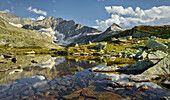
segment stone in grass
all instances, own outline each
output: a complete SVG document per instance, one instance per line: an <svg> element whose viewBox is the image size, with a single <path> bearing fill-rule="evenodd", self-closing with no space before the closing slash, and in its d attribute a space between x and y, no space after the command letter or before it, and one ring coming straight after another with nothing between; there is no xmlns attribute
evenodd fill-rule
<svg viewBox="0 0 170 100"><path fill-rule="evenodd" d="M169 47L168 46L162 43L155 40L150 40L150 41L146 43L146 47L152 49L157 49L167 51L165 50Z"/></svg>
<svg viewBox="0 0 170 100"><path fill-rule="evenodd" d="M96 50L97 49L105 49L107 45L107 42L100 42L98 43L94 46Z"/></svg>

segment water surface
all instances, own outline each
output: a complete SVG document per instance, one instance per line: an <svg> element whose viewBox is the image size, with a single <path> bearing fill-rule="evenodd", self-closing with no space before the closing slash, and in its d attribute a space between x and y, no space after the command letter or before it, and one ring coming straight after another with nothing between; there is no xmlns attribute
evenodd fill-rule
<svg viewBox="0 0 170 100"><path fill-rule="evenodd" d="M143 82L139 83L131 82L136 85L130 90L123 88L113 88L106 85L107 82L129 82L128 78L130 75L114 73L95 73L88 71L92 68L98 66L105 66L107 65L98 64L85 61L75 60L69 60L63 57L52 57L49 55L41 55L37 56L18 56L18 62L16 63L9 62L5 64L1 64L1 68L2 70L11 66L15 66L20 65L22 66L22 71L14 71L17 69L12 69L6 72L0 72L0 96L1 100L24 99L81 99L105 99L109 100L120 99L158 99L163 96L169 96L170 92L164 89L160 86L155 83L151 82ZM147 91L134 91L140 86L144 84L146 85L151 89ZM104 80L105 77L112 77L112 80ZM39 63L31 63L32 59Z"/></svg>

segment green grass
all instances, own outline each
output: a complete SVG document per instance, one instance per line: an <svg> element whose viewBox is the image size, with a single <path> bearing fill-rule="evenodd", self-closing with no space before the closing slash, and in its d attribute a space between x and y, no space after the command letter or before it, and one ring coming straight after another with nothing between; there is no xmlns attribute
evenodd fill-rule
<svg viewBox="0 0 170 100"><path fill-rule="evenodd" d="M104 39L104 41L111 41L111 37L115 37L118 38L119 37L132 36L133 33L138 32L144 33L148 33L155 36L166 39L170 38L170 25L158 26L147 26L143 25L141 26L137 26L131 29L126 30L118 34L115 34Z"/></svg>
<svg viewBox="0 0 170 100"><path fill-rule="evenodd" d="M33 46L37 47L38 46L44 48L55 48L59 47L59 46L53 43L52 42L51 38L44 34L36 32L33 32L33 31L20 28L16 27L12 25L11 25L7 22L1 18L0 19L0 43L1 43L0 45L4 45L5 44L10 43L13 45L11 46L21 47L25 46L25 47L29 46Z"/></svg>

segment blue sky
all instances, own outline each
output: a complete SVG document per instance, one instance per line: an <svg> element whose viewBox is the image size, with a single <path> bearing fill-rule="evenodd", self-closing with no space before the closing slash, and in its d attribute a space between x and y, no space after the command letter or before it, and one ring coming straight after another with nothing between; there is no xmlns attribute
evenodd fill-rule
<svg viewBox="0 0 170 100"><path fill-rule="evenodd" d="M101 30L105 30L108 27L113 23L116 23L126 28L130 28L135 26L136 25L140 25L144 24L151 25L159 25L170 24L170 14L165 14L168 12L170 13L170 0L0 0L0 9L8 13L9 13L13 14L22 18L38 19L40 20L44 18L44 17L53 16L57 18L62 18L66 20L73 20L83 25L92 26ZM155 16L153 16L148 16L148 14L151 14ZM142 13L143 11L143 16L138 13ZM157 16L159 17L154 18ZM118 10L121 9L121 11Z"/></svg>

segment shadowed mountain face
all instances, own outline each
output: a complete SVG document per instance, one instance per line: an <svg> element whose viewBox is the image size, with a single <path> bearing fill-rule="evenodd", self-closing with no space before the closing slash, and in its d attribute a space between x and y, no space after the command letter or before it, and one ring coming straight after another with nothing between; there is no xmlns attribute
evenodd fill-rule
<svg viewBox="0 0 170 100"><path fill-rule="evenodd" d="M123 28L115 24L114 24L110 27L104 32L102 32L94 28L86 26L84 26L75 22L72 20L68 21L64 20L61 18L55 18L52 16L48 17L43 20L35 21L30 20L26 18L20 18L14 15L5 13L2 10L0 13L0 17L1 17L12 24L12 25L20 27L38 32L44 33L45 34L52 38L52 40L56 43L61 43L67 45L71 43L88 43L86 42L91 41L95 42L100 41L106 37L106 36L121 32L121 31L125 30Z"/></svg>

